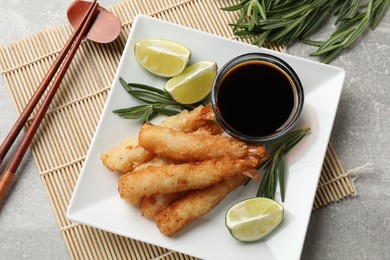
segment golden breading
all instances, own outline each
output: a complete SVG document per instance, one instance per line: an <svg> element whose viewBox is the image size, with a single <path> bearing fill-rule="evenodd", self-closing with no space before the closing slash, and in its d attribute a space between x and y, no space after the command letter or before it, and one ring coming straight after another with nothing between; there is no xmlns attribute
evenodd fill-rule
<svg viewBox="0 0 390 260"><path fill-rule="evenodd" d="M141 214L145 217L150 219L154 219L155 215L161 210L168 206L174 201L183 196L187 192L177 192L179 193L163 194L156 194L149 197L142 197L140 204L140 208ZM142 164L134 169L135 171L138 170L145 169L151 166L160 166L172 164L175 164L175 162L169 159L160 156L156 156L152 160Z"/></svg>
<svg viewBox="0 0 390 260"><path fill-rule="evenodd" d="M233 176L252 169L258 164L258 159L254 158L242 159L232 159L227 157L217 160L216 159L195 163L185 163L177 165L170 165L155 167L149 167L143 170L136 171L119 176L119 192L121 197L129 203L134 205L138 203L142 197L149 196L160 193L173 193L195 189L203 188Z"/></svg>
<svg viewBox="0 0 390 260"><path fill-rule="evenodd" d="M154 158L141 164L135 168L134 167L134 171L145 169L152 166L160 166L172 164L176 164L178 163L170 159L159 156L155 156Z"/></svg>
<svg viewBox="0 0 390 260"><path fill-rule="evenodd" d="M123 142L118 146L100 155L100 159L106 167L112 171L115 171L121 173L126 173L133 170L136 167L147 161L151 160L155 156L154 153L144 150L142 147L138 146L138 142L137 138L129 138Z"/></svg>
<svg viewBox="0 0 390 260"><path fill-rule="evenodd" d="M184 111L175 116L165 119L159 127L146 123L141 126L138 138L129 139L118 146L101 155L101 160L110 170L125 173L119 177L118 188L121 198L133 205L139 204L141 213L145 218L153 219L162 233L169 236L173 235L188 224L216 207L225 196L244 182L249 177L259 181L259 174L256 168L259 164L267 160L269 156L262 145L249 145L230 137L220 135L224 132L216 122L211 105L199 107L190 112Z"/></svg>
<svg viewBox="0 0 390 260"><path fill-rule="evenodd" d="M145 217L150 219L154 219L157 213L162 210L169 206L171 203L182 197L189 192L185 191L183 192L174 193L162 194L156 194L149 197L143 197L140 202L140 208L141 214Z"/></svg>
<svg viewBox="0 0 390 260"><path fill-rule="evenodd" d="M235 176L203 189L191 191L188 194L177 200L167 207L156 214L155 219L157 226L162 233L169 236L173 235L194 220L207 213L217 206L224 197L230 192L234 190L244 182L246 178L244 175L237 175Z"/></svg>
<svg viewBox="0 0 390 260"><path fill-rule="evenodd" d="M139 145L149 151L164 157L180 161L200 161L220 158L228 156L232 158L244 158L250 156L262 156L265 152L264 146L249 146L244 143L230 137L217 135L208 135L180 132L167 128L146 123L140 128L139 139Z"/></svg>
<svg viewBox="0 0 390 260"><path fill-rule="evenodd" d="M100 158L105 166L112 171L122 173L126 173L133 170L139 165L152 159L154 155L151 153L138 146L138 138L130 138L118 146L102 154ZM214 120L214 114L210 105L204 107L200 106L192 111L183 110L179 115L169 117L160 124L166 127L179 131L187 132L200 131L210 134L220 134L224 131L220 127Z"/></svg>
<svg viewBox="0 0 390 260"><path fill-rule="evenodd" d="M216 123L215 118L211 105L203 106L201 105L196 108L190 112L186 110L181 111L178 115L169 117L165 119L165 120L161 122L160 126L165 127L172 129L176 131L181 131L187 133L196 131L199 129L203 129L207 130L210 134L214 135L215 134L219 134L223 133L222 128Z"/></svg>

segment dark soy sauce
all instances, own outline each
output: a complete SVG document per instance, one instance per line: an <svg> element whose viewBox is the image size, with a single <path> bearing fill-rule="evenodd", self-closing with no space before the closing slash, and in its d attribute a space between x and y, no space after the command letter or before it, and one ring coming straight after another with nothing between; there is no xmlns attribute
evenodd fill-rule
<svg viewBox="0 0 390 260"><path fill-rule="evenodd" d="M265 136L273 134L277 132L288 123L294 112L296 105L296 90L294 84L289 76L279 68L272 64L259 61L248 61L237 65L228 71L223 77L219 85L216 97L216 101L219 112L221 116L232 129L245 135L253 137Z"/></svg>

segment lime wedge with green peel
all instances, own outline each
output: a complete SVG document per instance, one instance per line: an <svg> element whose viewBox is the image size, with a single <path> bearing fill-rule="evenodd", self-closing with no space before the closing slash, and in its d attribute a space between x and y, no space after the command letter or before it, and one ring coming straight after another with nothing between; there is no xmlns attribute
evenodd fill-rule
<svg viewBox="0 0 390 260"><path fill-rule="evenodd" d="M144 39L136 42L134 46L134 50L135 56L138 62L147 70L153 74L164 77L172 77L177 75L181 73L186 67L189 61L191 54L188 48L178 43L170 41L157 39Z"/></svg>
<svg viewBox="0 0 390 260"><path fill-rule="evenodd" d="M279 226L283 219L284 209L282 205L275 201L267 198L257 197L242 201L233 205L233 206L229 208L225 216L225 224L232 236L239 241L248 242L256 241L261 239L273 231L277 227Z"/></svg>
<svg viewBox="0 0 390 260"><path fill-rule="evenodd" d="M210 93L217 71L217 63L210 61L202 61L194 64L188 67L180 74L172 78L166 83L165 90L169 92L174 100L182 104L192 104L198 102L202 100Z"/></svg>

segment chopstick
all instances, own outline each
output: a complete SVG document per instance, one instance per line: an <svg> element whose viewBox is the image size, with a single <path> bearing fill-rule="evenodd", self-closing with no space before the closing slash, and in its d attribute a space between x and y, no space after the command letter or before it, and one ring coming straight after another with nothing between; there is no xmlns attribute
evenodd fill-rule
<svg viewBox="0 0 390 260"><path fill-rule="evenodd" d="M87 33L98 12L99 5L96 0L94 0L91 4L79 25L73 33L46 75L14 125L0 147L0 165L26 122L43 95L47 87L57 72L57 74L40 107L35 117L15 153L0 179L0 202L2 201L12 181L16 171L22 160L38 128L46 113L63 78L64 77L79 46L84 37Z"/></svg>
<svg viewBox="0 0 390 260"><path fill-rule="evenodd" d="M50 82L65 58L74 42L82 29L82 25L86 22L87 18L93 7L93 2L83 18L80 24L76 29L68 40L66 44L55 61L37 89L22 113L21 113L19 117L12 128L0 147L0 166L10 148L31 114L41 98Z"/></svg>

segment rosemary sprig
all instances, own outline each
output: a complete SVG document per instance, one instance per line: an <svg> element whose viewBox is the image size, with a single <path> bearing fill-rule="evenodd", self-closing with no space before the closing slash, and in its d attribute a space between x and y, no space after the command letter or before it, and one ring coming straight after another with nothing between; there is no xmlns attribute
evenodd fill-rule
<svg viewBox="0 0 390 260"><path fill-rule="evenodd" d="M347 8L343 8L347 2L355 2L357 1L352 0L350 1L346 1L342 7L338 16L336 23L340 21L345 21L345 23L338 28L334 33L333 32L327 41L320 43L318 50L310 54L313 56L321 56L324 63L328 63L334 59L341 51L349 47L362 35L366 32L369 27L371 21L371 17L373 12L373 4L374 0L369 0L367 8L364 13L357 13L357 9L359 9L359 2L356 8L354 3L352 3ZM378 0L375 2L379 2ZM311 42L307 42L308 44Z"/></svg>
<svg viewBox="0 0 390 260"><path fill-rule="evenodd" d="M235 24L229 24L233 27L233 31L236 36L247 38L252 38L254 44L261 46L266 42L290 45L295 41L302 38L303 35L307 36L316 30L329 15L335 4L342 0L309 0L305 1L295 0L282 0L278 1L266 0L244 0L236 5L227 7L221 9L227 11L239 11L240 15Z"/></svg>
<svg viewBox="0 0 390 260"><path fill-rule="evenodd" d="M266 162L262 164L260 169L263 170L263 176L260 185L258 189L257 196L262 197L260 196L269 198L274 199L277 186L278 182L282 201L284 201L285 197L285 174L284 155L288 153L311 129L307 127L289 133L280 139L272 143L267 146L267 150L270 150L270 158Z"/></svg>
<svg viewBox="0 0 390 260"><path fill-rule="evenodd" d="M183 105L175 101L167 91L150 86L142 84L132 83L127 83L123 78L119 78L120 83L129 94L133 96L146 103L145 105L139 105L127 108L118 109L113 111L113 112L126 119L138 119L144 122L148 122L152 119L159 114L170 116L178 114L180 111L173 109L167 107L175 107L181 109L189 109L191 110L198 106L201 103L190 105Z"/></svg>
<svg viewBox="0 0 390 260"><path fill-rule="evenodd" d="M316 52L312 53L312 55L321 57L321 61L325 63L329 63L345 49L351 46L358 39L370 28L373 30L377 27L388 9L390 4L390 0L307 0L303 1L299 0L242 0L237 4L223 8L222 10L239 12L239 16L236 22L232 24L233 32L236 36L243 38L250 38L255 45L262 46L267 42L281 44L290 45L299 40L319 48ZM308 39L332 14L336 15L336 22L337 28L334 33L330 35L328 40L322 41L312 41Z"/></svg>

